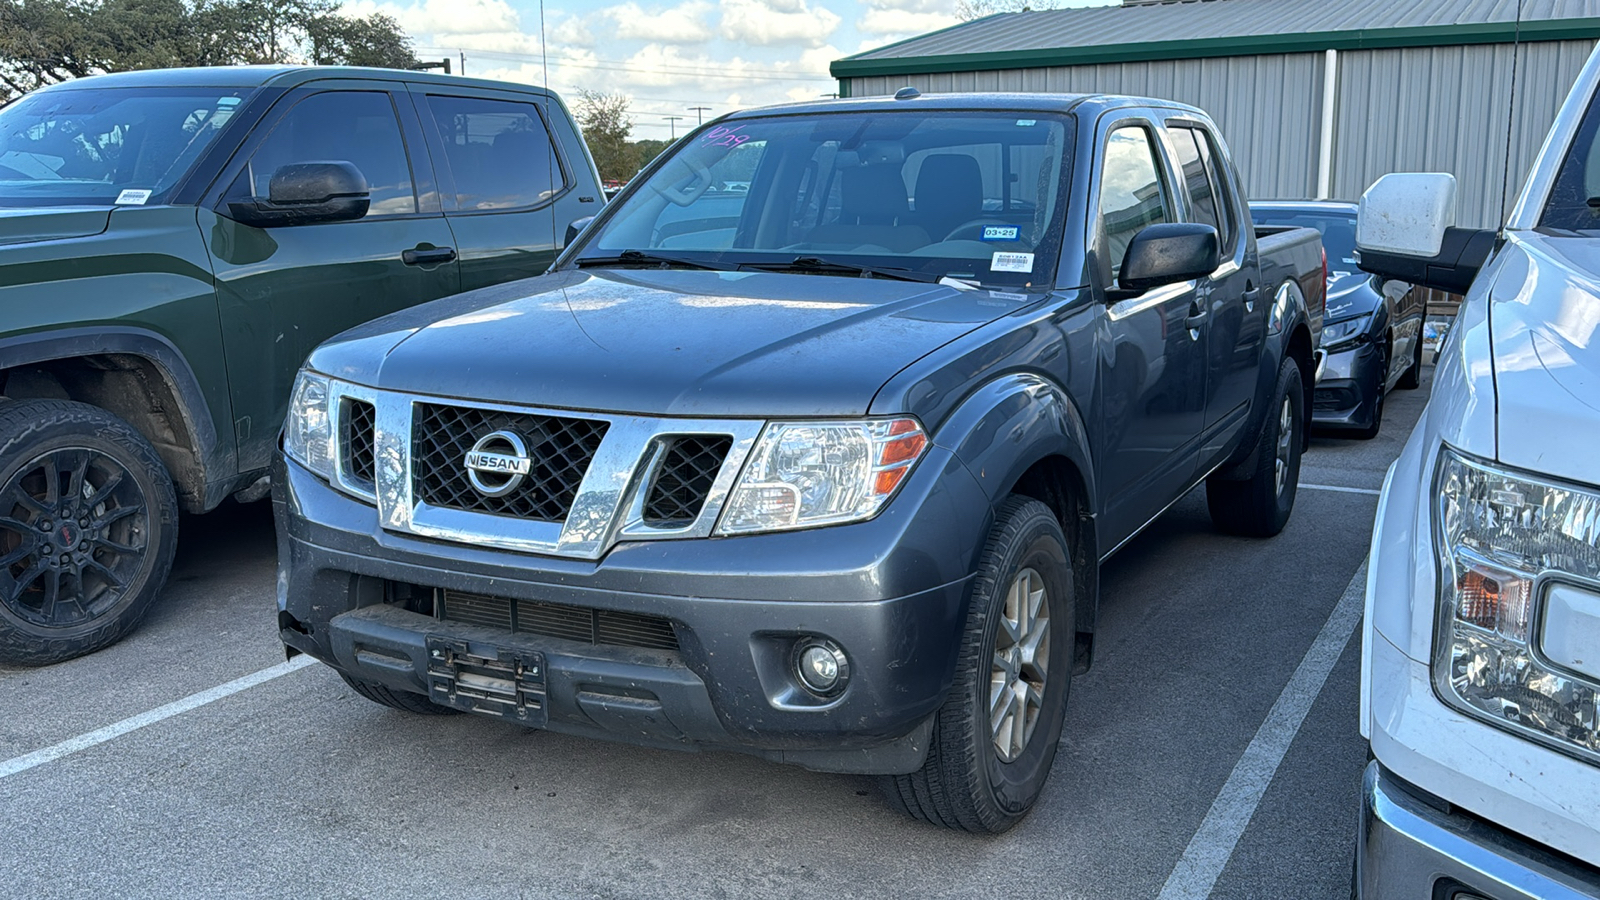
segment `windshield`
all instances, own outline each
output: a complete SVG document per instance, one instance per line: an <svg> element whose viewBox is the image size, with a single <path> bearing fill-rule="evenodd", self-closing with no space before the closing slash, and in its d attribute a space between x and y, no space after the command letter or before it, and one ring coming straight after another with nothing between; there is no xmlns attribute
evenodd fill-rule
<svg viewBox="0 0 1600 900"><path fill-rule="evenodd" d="M1358 257L1355 240L1356 215L1352 212L1328 211L1290 211L1280 208L1256 208L1252 207L1252 220L1258 225L1309 227L1320 231L1327 258L1329 278L1333 278L1358 271Z"/></svg>
<svg viewBox="0 0 1600 900"><path fill-rule="evenodd" d="M133 204L158 203L205 150L236 109L247 90L189 88L58 89L29 95L0 110L0 207L34 207L116 203Z"/></svg>
<svg viewBox="0 0 1600 900"><path fill-rule="evenodd" d="M909 112L841 113L746 118L708 127L684 137L646 181L631 188L576 257L578 266L628 256L642 264L809 270L825 274L864 274L932 280L942 277L1015 287L1046 286L1052 281L1061 239L1063 197L1071 129L1069 119L1037 113Z"/></svg>

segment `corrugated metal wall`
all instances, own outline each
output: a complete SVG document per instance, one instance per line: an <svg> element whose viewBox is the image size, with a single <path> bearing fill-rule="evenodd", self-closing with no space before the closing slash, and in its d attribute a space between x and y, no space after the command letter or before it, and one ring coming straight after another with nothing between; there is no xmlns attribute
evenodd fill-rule
<svg viewBox="0 0 1600 900"><path fill-rule="evenodd" d="M1353 200L1380 175L1394 171L1446 171L1455 174L1459 182L1458 223L1468 227L1492 227L1499 222L1512 61L1511 44L1340 52L1332 186L1334 198ZM1303 198L1315 196L1321 107L1323 54L1256 56L861 78L849 79L851 96L883 95L910 84L925 92L992 91L1101 92L1168 98L1206 109L1220 125L1253 198ZM1512 136L1511 199L1515 196L1564 97L1593 47L1587 40L1525 44L1519 50L1517 105Z"/></svg>

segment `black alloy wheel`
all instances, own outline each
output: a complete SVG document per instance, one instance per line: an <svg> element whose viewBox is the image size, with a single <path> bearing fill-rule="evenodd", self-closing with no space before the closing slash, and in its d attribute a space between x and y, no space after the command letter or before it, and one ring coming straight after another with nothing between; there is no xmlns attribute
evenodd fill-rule
<svg viewBox="0 0 1600 900"><path fill-rule="evenodd" d="M172 485L152 446L128 424L95 406L59 401L33 401L7 405L0 413L0 432L9 436L0 443L0 663L43 665L79 656L118 640L136 626L169 572L177 531L176 501Z"/></svg>

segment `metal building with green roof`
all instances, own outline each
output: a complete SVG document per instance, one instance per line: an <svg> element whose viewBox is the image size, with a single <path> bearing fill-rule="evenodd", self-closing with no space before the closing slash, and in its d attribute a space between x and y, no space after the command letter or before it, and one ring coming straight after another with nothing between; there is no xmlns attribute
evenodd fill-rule
<svg viewBox="0 0 1600 900"><path fill-rule="evenodd" d="M1253 198L1355 198L1380 175L1393 171L1448 171L1458 176L1460 223L1488 227L1499 223L1510 125L1509 191L1513 198L1567 90L1600 36L1600 0L1367 0L1124 0L1120 6L997 14L838 60L830 67L844 97L888 94L909 84L925 92L980 91L1101 92L1169 98L1199 106L1214 115L1229 142Z"/></svg>

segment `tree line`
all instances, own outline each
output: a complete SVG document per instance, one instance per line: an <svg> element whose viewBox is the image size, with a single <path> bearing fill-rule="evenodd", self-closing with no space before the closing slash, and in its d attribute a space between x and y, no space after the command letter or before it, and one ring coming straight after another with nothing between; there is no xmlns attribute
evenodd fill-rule
<svg viewBox="0 0 1600 900"><path fill-rule="evenodd" d="M574 104L574 112L603 182L625 182L662 152L672 142L650 139L635 141L629 140L633 128L628 116L629 100L625 95L579 89Z"/></svg>
<svg viewBox="0 0 1600 900"><path fill-rule="evenodd" d="M153 68L286 63L356 65L407 68L418 63L410 39L392 17L379 12L360 19L338 14L338 0L0 0L0 100L7 101L42 86L92 74Z"/></svg>

